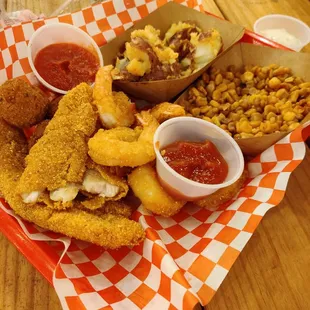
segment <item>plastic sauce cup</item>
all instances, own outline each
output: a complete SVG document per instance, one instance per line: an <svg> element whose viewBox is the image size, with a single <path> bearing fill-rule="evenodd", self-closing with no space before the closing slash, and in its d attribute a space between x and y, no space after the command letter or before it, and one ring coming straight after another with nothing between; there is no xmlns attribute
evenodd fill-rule
<svg viewBox="0 0 310 310"><path fill-rule="evenodd" d="M63 23L59 23L55 24L48 24L43 26L36 30L30 39L27 50L28 55L28 59L32 70L39 81L46 87L55 92L62 94L69 92L55 87L44 80L39 74L36 69L34 65L34 61L36 56L40 50L51 44L64 43L73 43L83 47L95 53L98 57L100 66L103 66L103 58L99 48L95 41L84 31L76 27L69 24Z"/></svg>
<svg viewBox="0 0 310 310"><path fill-rule="evenodd" d="M162 185L168 193L176 198L191 201L206 197L221 188L227 187L237 181L240 177L244 169L244 160L242 152L235 140L219 127L209 122L199 119L191 117L178 117L169 120L161 124L158 128L155 133L153 142L156 155L156 168L159 179ZM224 182L220 184L204 184L193 181L182 176L172 169L164 160L160 152L165 146L177 141L185 141L202 142L206 140L212 141L228 164L228 174Z"/></svg>
<svg viewBox="0 0 310 310"><path fill-rule="evenodd" d="M285 29L289 33L298 39L299 39L300 43L294 47L292 46L287 46L298 52L306 45L310 42L310 30L308 25L296 18L290 16L278 14L270 14L272 15L267 15L260 18L255 22L253 27L255 32L259 34L263 31L273 29ZM279 43L281 42L276 42Z"/></svg>

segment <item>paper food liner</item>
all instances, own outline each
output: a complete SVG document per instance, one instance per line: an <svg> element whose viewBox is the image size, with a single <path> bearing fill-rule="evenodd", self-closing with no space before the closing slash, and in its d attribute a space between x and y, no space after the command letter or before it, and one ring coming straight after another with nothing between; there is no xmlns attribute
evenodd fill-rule
<svg viewBox="0 0 310 310"><path fill-rule="evenodd" d="M214 28L220 32L223 42L223 50L219 55L223 54L227 51L237 42L241 39L244 33L244 29L242 26L233 24L227 21L216 18L178 4L174 2L170 2L152 13L142 20L138 22L132 27L101 48L101 50L105 64L115 64L116 56L119 52L124 47L125 43L130 41L131 32L137 29L142 29L147 25L151 25L160 30L162 37L172 24L181 21L195 21L200 28L204 31ZM153 103L159 103L170 100L176 96L201 75L211 64L216 58L192 75L183 78L154 81L133 82L123 81L114 81L114 84L127 93L139 99L143 99Z"/></svg>
<svg viewBox="0 0 310 310"><path fill-rule="evenodd" d="M251 161L248 165L250 175L246 185L230 203L221 206L217 211L213 212L190 205L185 206L178 215L168 218L152 215L141 206L132 217L143 225L147 236L145 241L136 247L116 250L109 250L84 242L79 241L51 232L46 231L17 217L3 200L0 206L1 212L6 212L17 219L26 235L33 240L41 240L54 249L53 259L59 256L59 262L53 274L53 284L64 309L140 309L192 309L196 304L206 305L215 293L231 267L267 211L278 204L283 198L290 174L301 162L305 154L305 145L303 141L310 135L310 126L304 125L304 130L300 127ZM0 81L21 76L35 83L26 56L26 44L34 30L46 23L67 22L78 26L86 31L101 45L167 1L117 1L104 2L78 12L46 20L14 26L0 31L1 56L0 54ZM184 5L201 9L201 1L182 1ZM57 246L55 241L61 242L64 246Z"/></svg>
<svg viewBox="0 0 310 310"><path fill-rule="evenodd" d="M267 66L271 64L275 64L291 68L294 75L301 77L306 81L310 81L310 54L293 52L292 51L277 49L265 46L261 46L245 43L238 43L226 53L219 56L212 65L212 66L226 71L229 65L235 65L237 69L241 68L245 65L250 65ZM258 137L241 139L237 139L236 141L242 150L243 154L251 156L255 156L261 153L281 139L286 136L289 132L283 132L279 133L275 133L266 135L262 137ZM186 90L185 90L175 102L179 103L187 98L190 87ZM310 112L301 123L303 124L310 120Z"/></svg>

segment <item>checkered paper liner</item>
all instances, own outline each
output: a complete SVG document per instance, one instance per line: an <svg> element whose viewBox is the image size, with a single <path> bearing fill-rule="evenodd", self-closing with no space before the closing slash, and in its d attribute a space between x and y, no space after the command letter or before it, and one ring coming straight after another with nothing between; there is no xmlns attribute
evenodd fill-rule
<svg viewBox="0 0 310 310"><path fill-rule="evenodd" d="M133 217L142 224L146 231L146 240L137 247L109 250L44 230L17 217L7 204L0 202L0 208L17 219L25 234L31 239L48 243L59 260L53 275L53 284L64 309L191 309L198 303L205 305L209 302L264 215L271 208L279 204L284 195L290 174L301 162L305 154L304 139L310 135L310 125L300 127L257 157L248 164L250 175L246 185L230 203L222 205L215 213L189 204L173 217L167 218L152 215L141 206L135 213ZM117 0L104 2L77 12L49 19L21 24L0 31L0 83L14 77L23 77L33 83L37 83L28 63L26 49L28 40L34 31L44 24L62 22L74 24L90 34L100 46L128 28L134 23L168 1L164 0ZM201 0L177 1L182 4L202 11Z"/></svg>

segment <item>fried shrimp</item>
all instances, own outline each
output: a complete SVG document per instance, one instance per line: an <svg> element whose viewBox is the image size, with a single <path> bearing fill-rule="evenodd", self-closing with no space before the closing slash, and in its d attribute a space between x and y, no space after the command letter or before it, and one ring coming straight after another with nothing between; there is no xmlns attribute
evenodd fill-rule
<svg viewBox="0 0 310 310"><path fill-rule="evenodd" d="M144 207L149 210L156 214L161 215L167 217L171 216L179 212L181 208L185 205L186 201L178 201L173 198L164 190L159 181L155 169L149 164L135 168L128 178L129 184L134 193L141 201Z"/></svg>
<svg viewBox="0 0 310 310"><path fill-rule="evenodd" d="M157 105L151 109L151 114L156 118L159 123L162 123L167 120L171 118L183 116L185 116L185 108L177 104L173 104L168 102L164 102L162 103Z"/></svg>
<svg viewBox="0 0 310 310"><path fill-rule="evenodd" d="M123 166L134 167L142 165L152 161L155 159L155 152L153 146L153 136L159 124L155 118L147 111L143 111L136 116L143 128L137 127L134 129L124 127L120 127L108 130L104 130L100 129L88 142L89 151L88 152L93 161L101 165L108 166Z"/></svg>
<svg viewBox="0 0 310 310"><path fill-rule="evenodd" d="M87 212L79 209L67 211L58 211L40 204L35 204L30 207L22 201L22 199L16 189L19 179L23 172L26 153L27 153L27 142L22 132L0 120L0 191L15 212L17 214L26 220L34 223L44 228L82 240L91 242L98 245L114 249L124 246L133 246L138 244L145 239L145 235L144 230L140 224L127 218L129 215L130 211L127 207L122 208L120 204L116 206L108 203L106 213L98 212Z"/></svg>
<svg viewBox="0 0 310 310"><path fill-rule="evenodd" d="M104 127L108 129L120 126L129 127L135 122L133 105L130 101L128 97L122 92L112 92L112 79L111 72L114 66L110 65L101 68L97 71L93 95L94 103L97 106L101 122Z"/></svg>
<svg viewBox="0 0 310 310"><path fill-rule="evenodd" d="M238 193L243 186L248 176L248 171L245 169L239 179L231 185L227 187L218 190L212 194L211 194L205 198L201 199L202 200L193 201L194 204L202 208L205 208L213 211L217 209L220 205L229 201Z"/></svg>
<svg viewBox="0 0 310 310"><path fill-rule="evenodd" d="M7 81L0 86L0 117L10 124L20 128L30 127L42 121L43 120L48 108L49 101L47 97L39 88L31 85L21 79L16 78Z"/></svg>

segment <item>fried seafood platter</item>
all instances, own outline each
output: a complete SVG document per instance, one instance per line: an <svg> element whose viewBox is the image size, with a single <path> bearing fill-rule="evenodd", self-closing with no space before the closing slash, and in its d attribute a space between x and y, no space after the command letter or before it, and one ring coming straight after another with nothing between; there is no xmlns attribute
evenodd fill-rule
<svg viewBox="0 0 310 310"><path fill-rule="evenodd" d="M179 200L167 193L157 177L153 141L154 134L159 125L168 119L186 115L184 107L166 102L160 104L149 110L136 111L135 106L123 92L115 92L112 88L112 76L113 66L109 65L99 69L93 89L85 83L81 83L61 98L48 104L44 94L20 79L9 80L0 87L0 98L4 98L9 88L15 89L15 97L20 99L20 104L27 106L27 97L18 94L21 88L31 92L30 98L36 96L37 104L27 111L27 115L19 115L14 103L15 115L22 121L15 123L1 113L0 126L0 192L11 207L19 216L44 228L112 249L139 244L145 237L145 232L139 223L131 219L134 208L127 200L128 193L132 192L142 203L145 208L156 214L168 217L174 215L186 204L186 200ZM240 179L232 185L194 203L203 208L214 208L233 197L243 185L246 173L245 171ZM33 125L33 119L36 119L36 130L27 142L23 129L22 124ZM1 101L6 107L9 103ZM44 105L45 115L41 112ZM52 114L47 111L53 110Z"/></svg>

